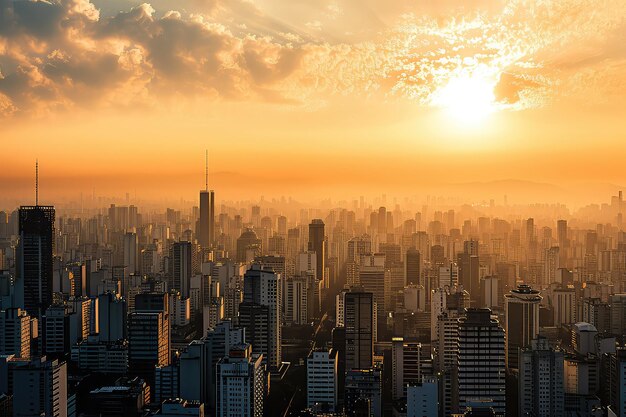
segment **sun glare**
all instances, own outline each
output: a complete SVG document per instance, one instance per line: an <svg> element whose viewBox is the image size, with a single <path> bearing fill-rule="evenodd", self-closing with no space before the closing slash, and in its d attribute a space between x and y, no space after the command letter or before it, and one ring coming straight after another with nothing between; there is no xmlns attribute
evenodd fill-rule
<svg viewBox="0 0 626 417"><path fill-rule="evenodd" d="M491 113L496 109L496 103L494 93L494 83L485 77L474 75L465 74L451 79L448 83L434 93L432 104L443 109L453 118L465 124L476 124L481 122Z"/></svg>

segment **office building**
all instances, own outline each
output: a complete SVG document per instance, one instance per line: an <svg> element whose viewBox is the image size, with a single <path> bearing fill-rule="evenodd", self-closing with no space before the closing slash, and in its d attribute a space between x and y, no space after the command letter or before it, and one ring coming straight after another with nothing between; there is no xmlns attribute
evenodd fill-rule
<svg viewBox="0 0 626 417"><path fill-rule="evenodd" d="M368 415L372 417L382 417L382 388L381 371L376 368L370 368L368 369L351 369L346 371L345 384L345 411L347 416L354 417ZM363 414L364 409L369 411L369 414Z"/></svg>
<svg viewBox="0 0 626 417"><path fill-rule="evenodd" d="M413 248L411 248L406 252L405 271L405 279L407 285L422 285L421 274L421 257L420 252Z"/></svg>
<svg viewBox="0 0 626 417"><path fill-rule="evenodd" d="M361 290L354 290L346 293L344 297L345 343L346 370L357 369L370 369L373 365L373 349L375 325L375 315L373 294L370 292L365 292Z"/></svg>
<svg viewBox="0 0 626 417"><path fill-rule="evenodd" d="M508 370L518 369L519 357L519 353L520 349L530 346L530 342L538 336L539 332L539 308L542 298L538 291L533 289L527 285L519 285L517 289L512 290L505 297L505 321L506 343L506 362Z"/></svg>
<svg viewBox="0 0 626 417"><path fill-rule="evenodd" d="M55 246L55 209L51 206L22 206L19 210L19 243L17 251L17 272L16 291L19 300L16 306L24 308L30 316L40 319L48 307L52 304L53 282L53 257Z"/></svg>
<svg viewBox="0 0 626 417"><path fill-rule="evenodd" d="M315 251L316 261L316 279L319 281L324 281L325 270L327 263L327 257L325 237L325 227L324 222L320 219L313 219L309 226L309 232L308 251ZM330 286L325 282L323 287L327 288Z"/></svg>
<svg viewBox="0 0 626 417"><path fill-rule="evenodd" d="M182 298L189 298L191 286L192 268L192 254L193 248L190 242L181 241L173 244L171 250L171 285L170 289L179 291Z"/></svg>
<svg viewBox="0 0 626 417"><path fill-rule="evenodd" d="M392 351L391 355L392 361L392 399L397 400L407 397L406 386L416 384L422 380L422 375L420 363L421 351L422 347L421 343L406 341L401 337L396 337L392 339Z"/></svg>
<svg viewBox="0 0 626 417"><path fill-rule="evenodd" d="M479 309L469 308L464 317L459 318L457 373L458 377L458 394L459 408L462 413L473 401L480 399L489 403L496 413L505 413L505 334L497 319L492 318L490 309Z"/></svg>
<svg viewBox="0 0 626 417"><path fill-rule="evenodd" d="M141 377L150 387L154 387L154 367L159 366L166 366L170 364L170 325L168 301L168 294L158 293L143 293L136 296L136 310L128 315L128 345L129 375Z"/></svg>

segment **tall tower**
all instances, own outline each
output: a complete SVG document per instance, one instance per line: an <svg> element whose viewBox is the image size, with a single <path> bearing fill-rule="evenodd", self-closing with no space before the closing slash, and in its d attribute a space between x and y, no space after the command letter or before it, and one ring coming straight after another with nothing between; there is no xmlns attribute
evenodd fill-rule
<svg viewBox="0 0 626 417"><path fill-rule="evenodd" d="M458 396L460 411L462 412L474 402L478 400L486 402L498 413L505 414L505 334L497 319L491 318L491 309L479 309L471 308L466 311L466 316L459 319L458 342Z"/></svg>
<svg viewBox="0 0 626 417"><path fill-rule="evenodd" d="M199 243L202 248L208 248L215 242L215 224L214 201L214 190L209 190L208 183L208 151L206 152L205 167L205 189L200 192L200 215L196 227L196 233Z"/></svg>
<svg viewBox="0 0 626 417"><path fill-rule="evenodd" d="M265 269L259 264L255 264L244 274L244 297L239 309L239 325L245 329L246 341L252 344L253 351L263 355L263 361L272 369L278 369L282 363L281 338L282 286L280 275L271 270Z"/></svg>
<svg viewBox="0 0 626 417"><path fill-rule="evenodd" d="M373 364L373 346L376 324L376 320L374 302L374 295L370 292L362 292L357 290L345 293L344 304L346 370L371 368Z"/></svg>
<svg viewBox="0 0 626 417"><path fill-rule="evenodd" d="M19 243L17 251L17 281L18 307L23 307L31 317L41 318L46 309L52 304L53 282L53 255L55 243L55 210L53 206L40 206L38 188L38 162L36 168L36 206L21 206L19 210Z"/></svg>
<svg viewBox="0 0 626 417"><path fill-rule="evenodd" d="M324 222L320 219L313 219L309 227L309 237L308 250L316 252L316 264L317 266L316 277L318 281L323 280L326 263L325 240ZM324 286L328 288L328 285Z"/></svg>
<svg viewBox="0 0 626 417"><path fill-rule="evenodd" d="M520 349L530 346L532 340L538 336L539 332L539 308L542 298L538 290L533 290L530 286L522 284L505 296L505 329L507 337L506 344L506 362L508 370L515 369L519 369L519 361Z"/></svg>

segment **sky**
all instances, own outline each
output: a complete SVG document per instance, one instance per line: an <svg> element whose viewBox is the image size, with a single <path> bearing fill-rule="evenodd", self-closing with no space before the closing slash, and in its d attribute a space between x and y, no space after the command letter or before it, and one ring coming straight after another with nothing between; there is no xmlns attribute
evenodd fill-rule
<svg viewBox="0 0 626 417"><path fill-rule="evenodd" d="M0 201L31 200L35 159L40 161L41 198L52 201L82 194L123 195L128 192L146 199L193 198L204 185L204 150L210 150L210 184L222 198L239 199L286 195L307 199L387 194L410 195L425 193L462 195L468 199L502 195L546 201L607 200L603 196L626 183L626 42L626 2L619 0L158 0L149 3L127 0L0 0Z"/></svg>

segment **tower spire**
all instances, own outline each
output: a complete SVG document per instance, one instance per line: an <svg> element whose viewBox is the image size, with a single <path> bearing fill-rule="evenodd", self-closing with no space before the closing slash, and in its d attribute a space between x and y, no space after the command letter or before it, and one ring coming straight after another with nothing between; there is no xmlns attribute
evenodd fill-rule
<svg viewBox="0 0 626 417"><path fill-rule="evenodd" d="M205 190L208 191L208 150L206 150L205 155Z"/></svg>
<svg viewBox="0 0 626 417"><path fill-rule="evenodd" d="M38 159L36 159L36 185L35 183L36 189L36 206L38 206Z"/></svg>

